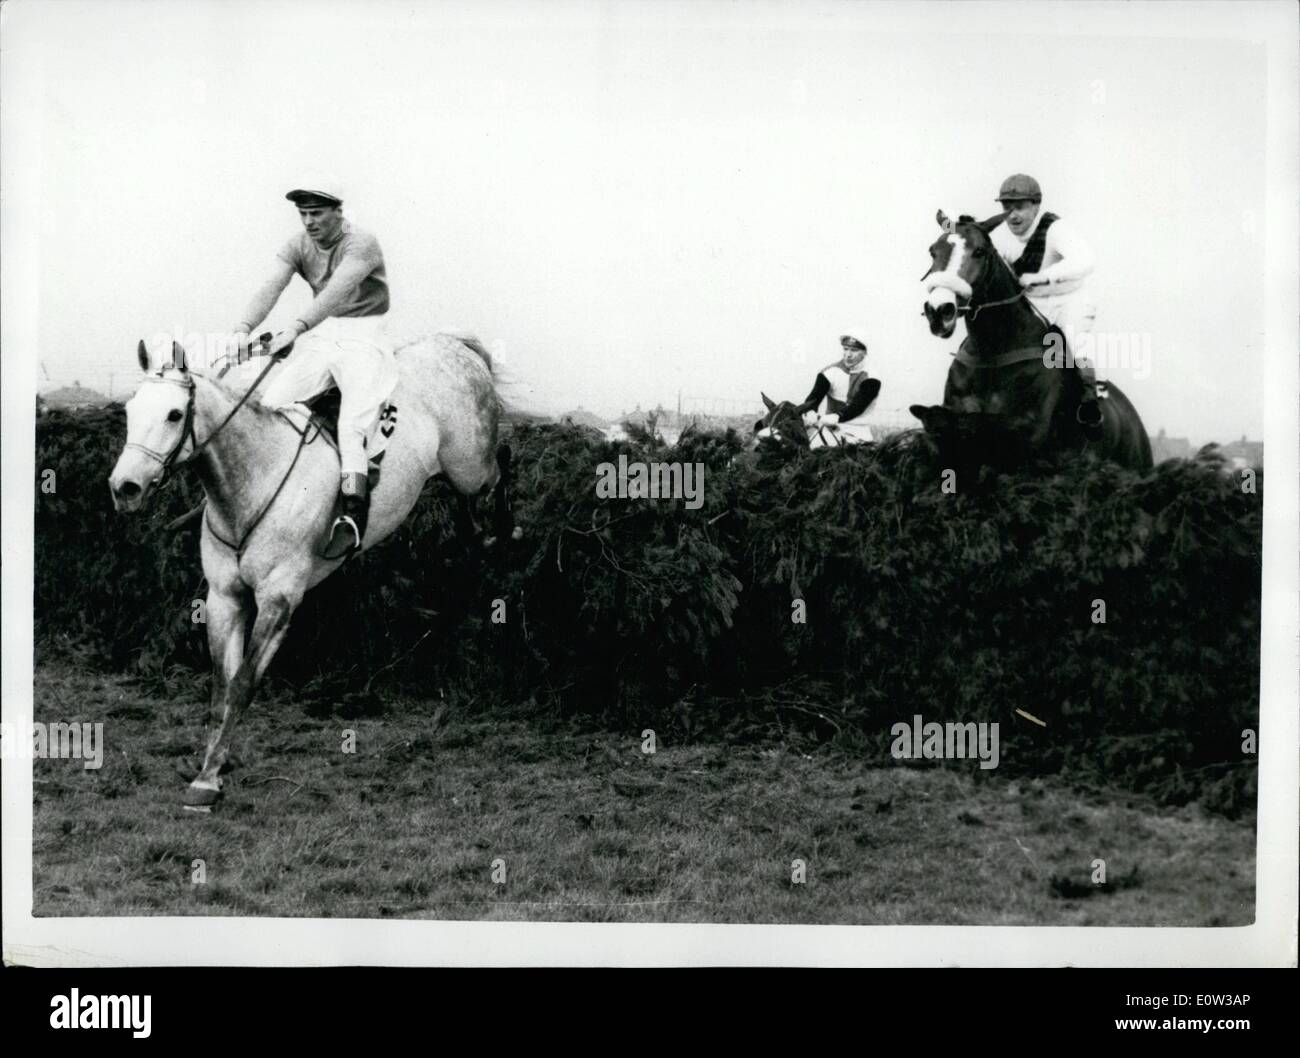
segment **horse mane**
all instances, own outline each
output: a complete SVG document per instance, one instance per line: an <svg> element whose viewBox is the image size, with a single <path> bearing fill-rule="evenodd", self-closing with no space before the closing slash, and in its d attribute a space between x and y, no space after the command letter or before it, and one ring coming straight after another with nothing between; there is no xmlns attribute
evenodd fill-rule
<svg viewBox="0 0 1300 1058"><path fill-rule="evenodd" d="M245 394L234 390L227 384L216 377L205 372L191 370L191 376L202 379L214 389L233 403L239 402ZM259 386L259 392L255 393L244 403L243 408L251 411L258 416L275 419L281 418L277 411L261 403Z"/></svg>
<svg viewBox="0 0 1300 1058"><path fill-rule="evenodd" d="M995 258L996 271L1011 281L1011 285L1019 289L1018 281L1014 271L1011 267L1001 256L993 242L991 229L1003 220L1007 214L1003 213L984 221L977 221L967 215L963 215L956 226L956 230L971 229L979 232Z"/></svg>

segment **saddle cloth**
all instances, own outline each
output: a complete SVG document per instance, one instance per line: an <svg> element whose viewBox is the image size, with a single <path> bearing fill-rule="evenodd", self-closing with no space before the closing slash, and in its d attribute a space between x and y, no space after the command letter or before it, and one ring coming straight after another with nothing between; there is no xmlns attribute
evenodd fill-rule
<svg viewBox="0 0 1300 1058"><path fill-rule="evenodd" d="M313 398L281 409L282 413L294 420L295 428L304 429L311 423L317 424L324 432L334 448L338 449L338 419L342 393L336 385ZM397 426L397 406L390 400L384 402L372 428L366 437L365 446L370 472L370 484L372 488L377 483L379 467L389 442Z"/></svg>

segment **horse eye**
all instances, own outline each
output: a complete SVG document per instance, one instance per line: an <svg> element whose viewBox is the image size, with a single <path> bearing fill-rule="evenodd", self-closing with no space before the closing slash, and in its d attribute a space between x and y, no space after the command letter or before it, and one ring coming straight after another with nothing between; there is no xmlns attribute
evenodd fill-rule
<svg viewBox="0 0 1300 1058"><path fill-rule="evenodd" d="M180 410L173 409L168 416L168 422L177 422L181 420L182 414Z"/></svg>

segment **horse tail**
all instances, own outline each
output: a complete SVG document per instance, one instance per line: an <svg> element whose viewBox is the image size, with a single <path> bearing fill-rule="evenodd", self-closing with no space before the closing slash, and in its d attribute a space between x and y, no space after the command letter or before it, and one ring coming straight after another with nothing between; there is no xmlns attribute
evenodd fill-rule
<svg viewBox="0 0 1300 1058"><path fill-rule="evenodd" d="M479 338L471 332L451 330L442 332L460 342L482 359L490 374L495 376L496 372L492 356Z"/></svg>

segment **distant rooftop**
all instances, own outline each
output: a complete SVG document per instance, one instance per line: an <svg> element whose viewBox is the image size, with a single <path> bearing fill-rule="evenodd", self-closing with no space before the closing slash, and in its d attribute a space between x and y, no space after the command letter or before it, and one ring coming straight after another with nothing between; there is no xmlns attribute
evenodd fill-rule
<svg viewBox="0 0 1300 1058"><path fill-rule="evenodd" d="M110 403L110 398L94 390L84 387L77 381L71 386L65 386L40 395L50 406L63 407L73 407L102 405Z"/></svg>

